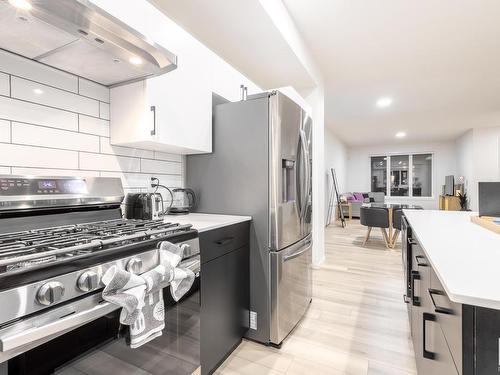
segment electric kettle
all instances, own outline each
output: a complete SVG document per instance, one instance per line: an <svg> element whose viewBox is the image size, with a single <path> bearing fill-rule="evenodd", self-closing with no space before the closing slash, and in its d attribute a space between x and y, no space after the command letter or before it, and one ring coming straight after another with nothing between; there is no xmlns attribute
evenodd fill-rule
<svg viewBox="0 0 500 375"><path fill-rule="evenodd" d="M172 188L173 198L173 203L168 213L171 214L188 214L195 207L197 202L195 193L192 189L186 188Z"/></svg>

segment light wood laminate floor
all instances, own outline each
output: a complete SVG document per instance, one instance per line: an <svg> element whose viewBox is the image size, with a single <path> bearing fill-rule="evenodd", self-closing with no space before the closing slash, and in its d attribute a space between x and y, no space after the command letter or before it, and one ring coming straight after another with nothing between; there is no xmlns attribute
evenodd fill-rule
<svg viewBox="0 0 500 375"><path fill-rule="evenodd" d="M311 374L394 375L416 374L415 364L405 304L402 299L403 291L400 244L393 250L386 249L380 231L374 230L366 247L361 246L366 230L357 219L348 223L345 229L333 224L326 228L326 260L321 269L313 271L313 301L305 317L286 340L280 350L245 340L219 368L215 374L278 375L282 374L299 375Z"/></svg>

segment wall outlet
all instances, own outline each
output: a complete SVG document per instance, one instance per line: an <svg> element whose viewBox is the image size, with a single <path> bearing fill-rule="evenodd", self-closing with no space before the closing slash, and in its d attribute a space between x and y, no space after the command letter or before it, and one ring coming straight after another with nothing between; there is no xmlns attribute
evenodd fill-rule
<svg viewBox="0 0 500 375"><path fill-rule="evenodd" d="M257 330L257 313L254 311L250 311L250 329L255 330Z"/></svg>

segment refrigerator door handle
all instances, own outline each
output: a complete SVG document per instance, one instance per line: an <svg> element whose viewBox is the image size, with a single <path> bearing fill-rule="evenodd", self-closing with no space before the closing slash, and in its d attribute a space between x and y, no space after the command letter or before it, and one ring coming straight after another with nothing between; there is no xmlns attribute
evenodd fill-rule
<svg viewBox="0 0 500 375"><path fill-rule="evenodd" d="M304 243L302 248L297 248L297 250L283 257L283 261L285 262L287 261L298 257L309 250L311 242L313 241L309 240Z"/></svg>
<svg viewBox="0 0 500 375"><path fill-rule="evenodd" d="M301 154L302 162L304 166L305 171L304 172L305 178L304 180L305 184L305 188L301 191L300 214L300 219L302 223L306 213L308 196L309 195L310 185L309 178L310 180L309 159L308 150L306 142L306 138L304 130L300 128L299 132L299 136L302 150ZM299 177L300 180L300 174Z"/></svg>

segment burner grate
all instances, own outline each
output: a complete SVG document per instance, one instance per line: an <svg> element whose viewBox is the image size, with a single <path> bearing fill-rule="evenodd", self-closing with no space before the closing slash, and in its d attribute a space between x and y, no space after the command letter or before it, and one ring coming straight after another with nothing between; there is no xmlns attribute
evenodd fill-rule
<svg viewBox="0 0 500 375"><path fill-rule="evenodd" d="M117 219L113 220L41 229L11 233L0 235L0 273L2 273L52 262L98 251L153 238L161 237L179 232L191 230L191 225L181 225L174 223L164 223L160 221Z"/></svg>

